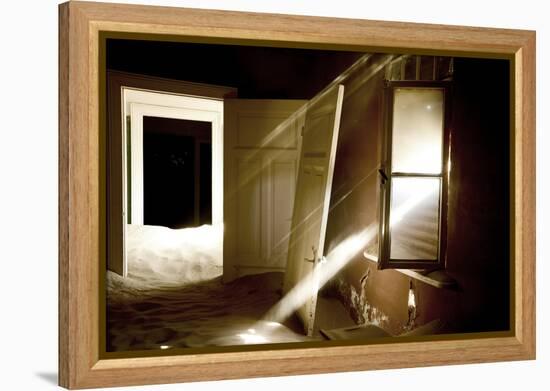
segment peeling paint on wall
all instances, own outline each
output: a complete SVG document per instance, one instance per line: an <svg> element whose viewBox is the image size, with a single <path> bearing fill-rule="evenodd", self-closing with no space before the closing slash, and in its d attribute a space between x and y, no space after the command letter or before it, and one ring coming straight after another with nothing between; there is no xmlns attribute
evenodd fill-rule
<svg viewBox="0 0 550 391"><path fill-rule="evenodd" d="M365 287L368 282L369 273L367 272L361 280L361 288L360 292L353 286L345 282L342 278L338 278L337 282L338 294L346 306L350 311L350 315L355 322L360 325L375 325L386 330L391 330L390 321L388 316L378 308L372 305L368 300L366 296L366 291Z"/></svg>

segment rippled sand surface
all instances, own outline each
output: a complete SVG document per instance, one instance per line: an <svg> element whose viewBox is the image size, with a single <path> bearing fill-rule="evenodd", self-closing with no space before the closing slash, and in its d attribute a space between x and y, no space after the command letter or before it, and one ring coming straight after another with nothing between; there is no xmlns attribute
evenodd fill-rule
<svg viewBox="0 0 550 391"><path fill-rule="evenodd" d="M129 276L124 278L107 271L107 351L119 351L271 343L307 341L308 338L291 330L282 324L260 320L262 316L280 299L283 274L274 272L242 277L228 284L221 284L222 267L216 263L211 255L212 250L208 240L192 240L198 235L208 235L209 226L189 229L171 230L161 227L129 226L128 255Z"/></svg>

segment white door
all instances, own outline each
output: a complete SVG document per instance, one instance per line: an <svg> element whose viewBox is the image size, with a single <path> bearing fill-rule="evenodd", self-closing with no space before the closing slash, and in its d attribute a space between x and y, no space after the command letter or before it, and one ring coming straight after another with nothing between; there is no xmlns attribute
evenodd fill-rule
<svg viewBox="0 0 550 391"><path fill-rule="evenodd" d="M224 103L224 266L224 282L228 282L242 275L285 270L298 164L298 152L300 145L300 133L303 119L298 110L308 102L303 100L261 100L227 99Z"/></svg>
<svg viewBox="0 0 550 391"><path fill-rule="evenodd" d="M330 198L344 89L344 85L336 85L323 93L320 97L311 102L306 112L295 200L295 205L292 222L287 266L285 275L284 294L294 290L292 295L299 304L297 314L303 324L305 333L312 336L319 283L319 275L321 271Z"/></svg>

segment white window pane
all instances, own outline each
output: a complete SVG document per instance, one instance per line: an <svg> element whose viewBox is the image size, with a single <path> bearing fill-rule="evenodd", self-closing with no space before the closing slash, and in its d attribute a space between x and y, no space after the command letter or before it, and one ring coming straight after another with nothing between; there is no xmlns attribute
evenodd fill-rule
<svg viewBox="0 0 550 391"><path fill-rule="evenodd" d="M442 172L443 113L444 91L440 89L430 88L397 88L394 92L392 147L392 172L424 173L437 174Z"/></svg>
<svg viewBox="0 0 550 391"><path fill-rule="evenodd" d="M394 177L392 181L391 207L390 214L391 246L390 259L419 260L434 260L438 259L439 235L440 178Z"/></svg>

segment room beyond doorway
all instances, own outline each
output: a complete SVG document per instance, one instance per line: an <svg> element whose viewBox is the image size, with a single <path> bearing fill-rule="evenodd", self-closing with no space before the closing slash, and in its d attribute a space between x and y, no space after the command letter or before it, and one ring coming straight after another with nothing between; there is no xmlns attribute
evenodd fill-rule
<svg viewBox="0 0 550 391"><path fill-rule="evenodd" d="M144 224L151 225L165 226L171 228L189 228L212 223L212 127L210 122L149 116L145 116L143 120L144 204Z"/></svg>

